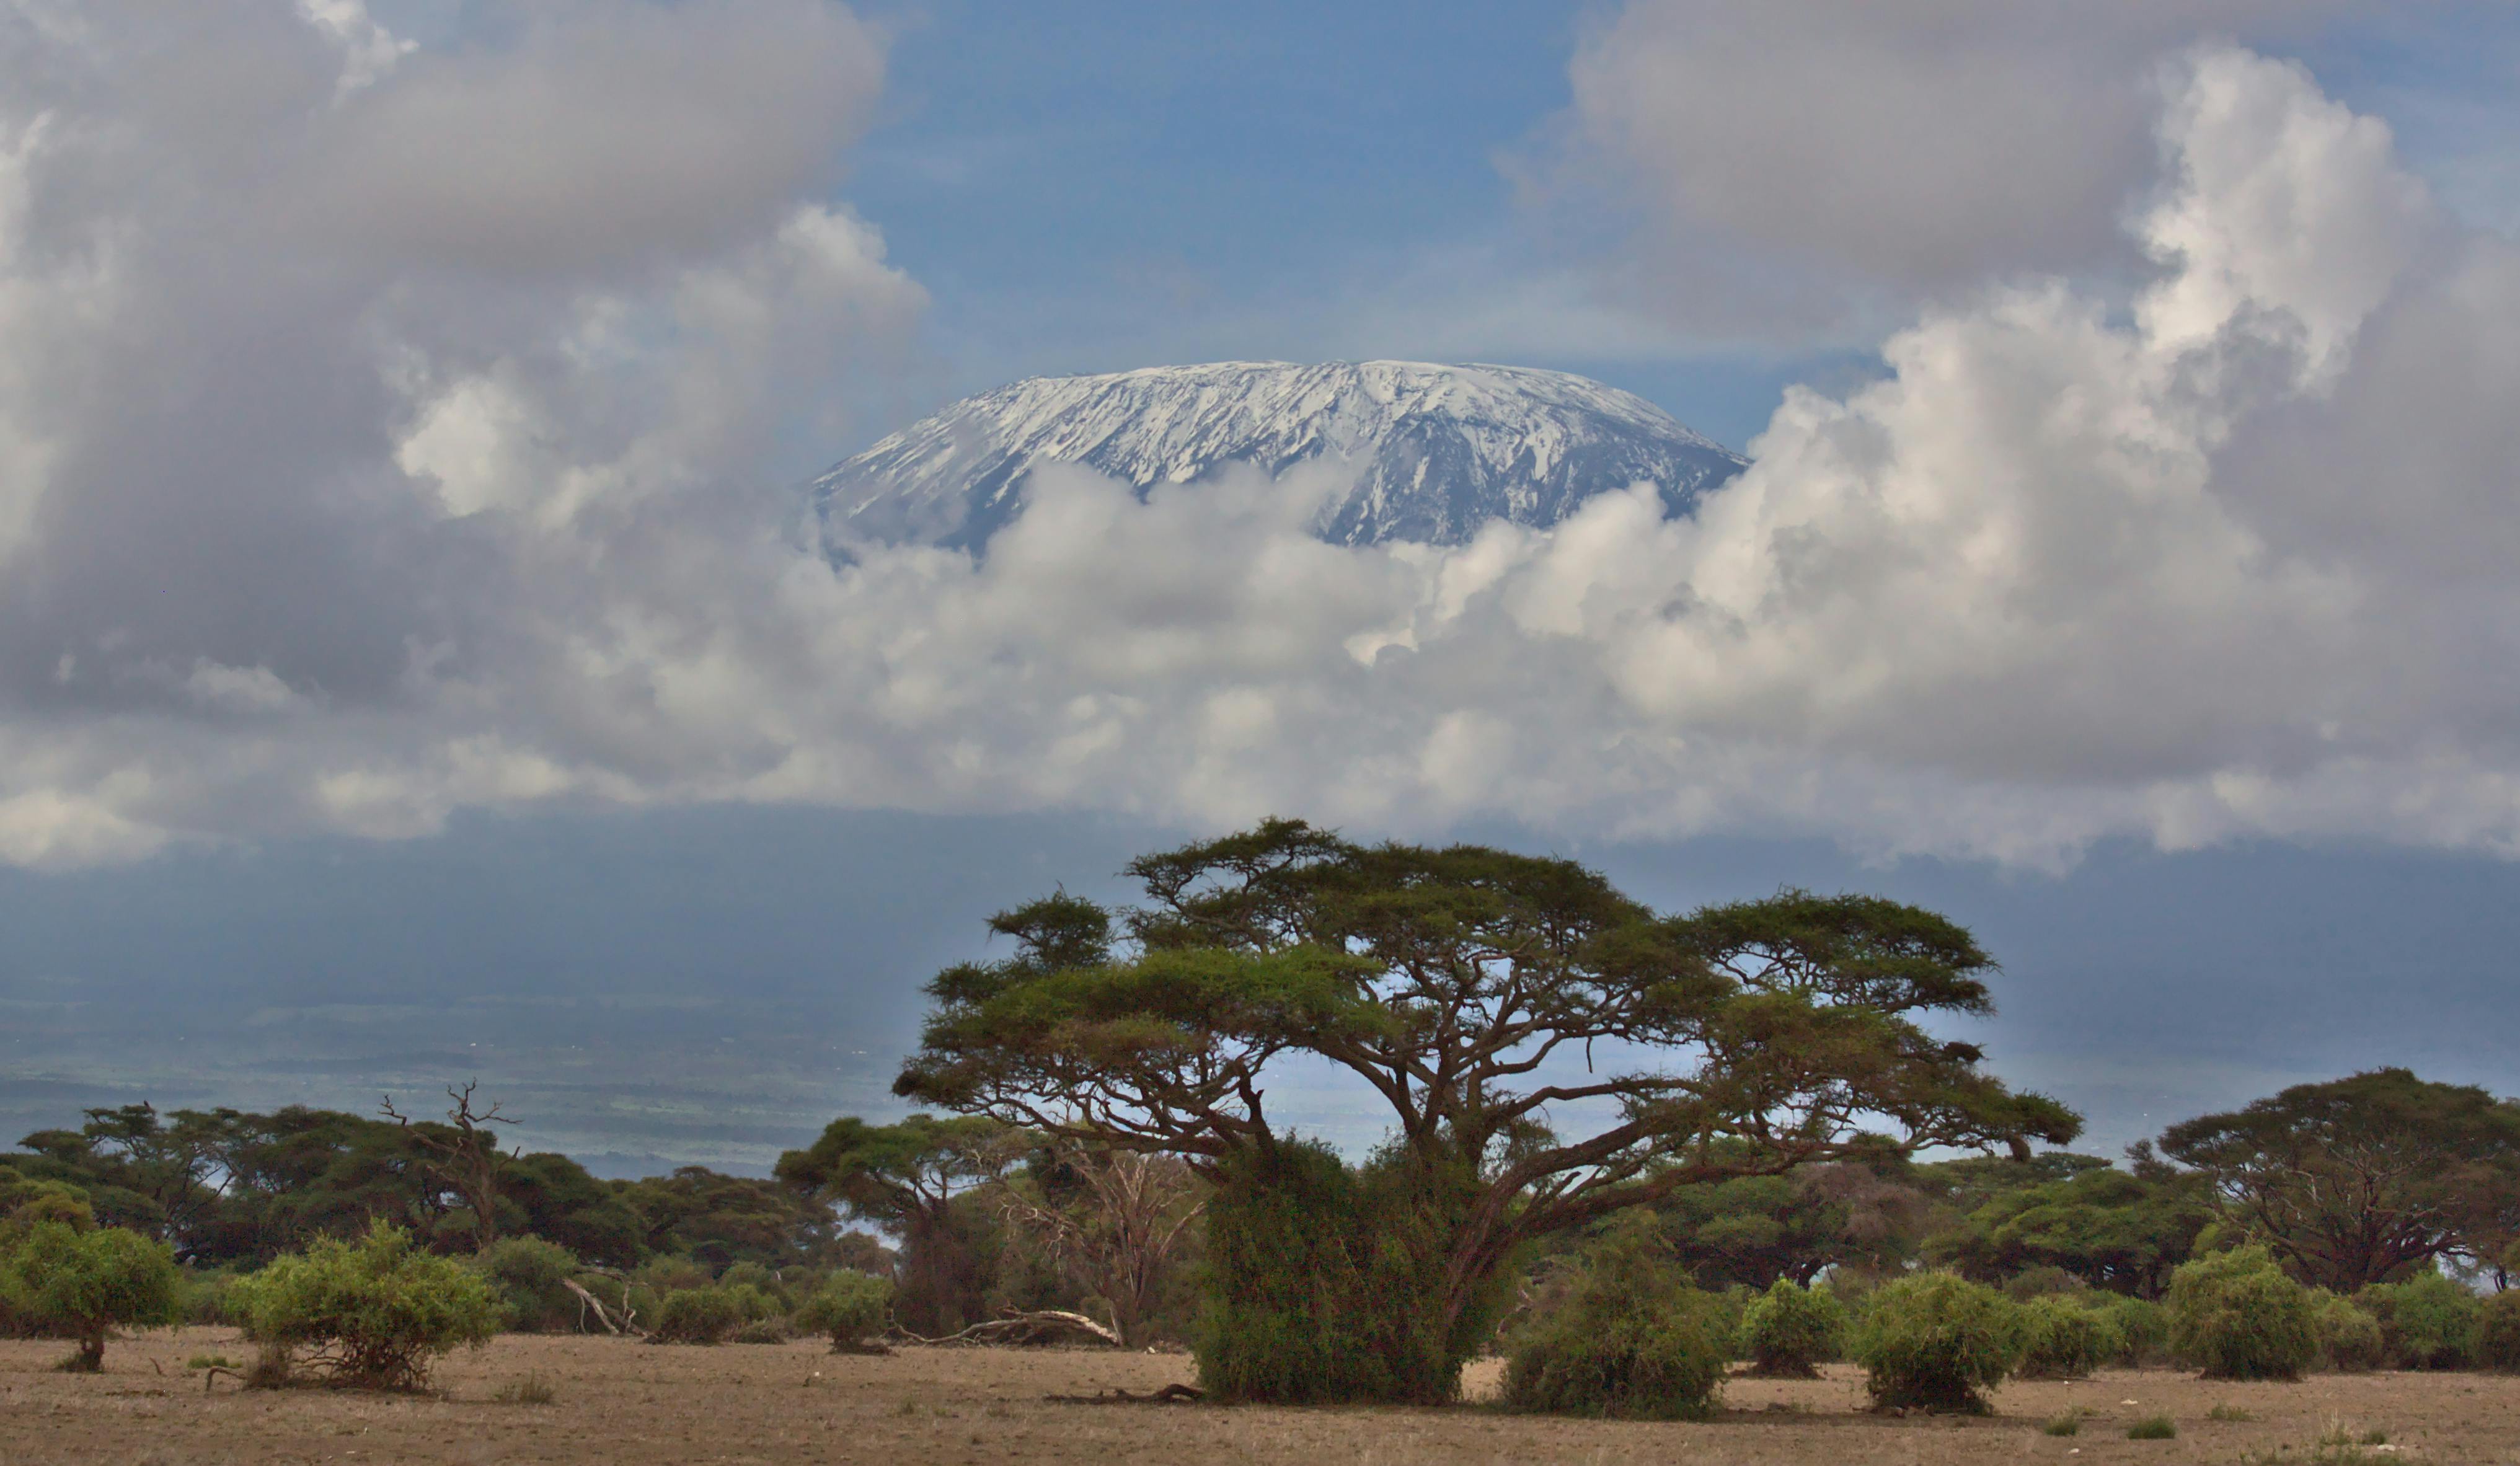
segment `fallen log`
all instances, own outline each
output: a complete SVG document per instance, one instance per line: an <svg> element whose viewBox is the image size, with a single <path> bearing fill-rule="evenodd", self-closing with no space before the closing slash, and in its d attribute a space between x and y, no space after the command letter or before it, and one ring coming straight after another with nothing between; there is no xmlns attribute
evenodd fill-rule
<svg viewBox="0 0 2520 1466"><path fill-rule="evenodd" d="M1139 1403L1200 1402L1205 1399L1204 1392L1195 1387L1176 1383L1146 1394L1134 1394L1118 1387L1100 1395L1052 1395L1044 1398L1052 1402L1100 1404L1120 1403Z"/></svg>
<svg viewBox="0 0 2520 1466"><path fill-rule="evenodd" d="M911 1343L932 1347L1037 1346L1056 1343L1089 1341L1113 1348L1125 1347L1119 1333L1087 1315L1064 1310L1015 1311L1001 1317L974 1324L951 1335L929 1338L901 1330L901 1336Z"/></svg>

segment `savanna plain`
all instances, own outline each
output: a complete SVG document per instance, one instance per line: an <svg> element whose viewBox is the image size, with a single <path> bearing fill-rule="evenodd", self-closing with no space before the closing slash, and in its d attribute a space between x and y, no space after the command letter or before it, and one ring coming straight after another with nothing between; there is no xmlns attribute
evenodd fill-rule
<svg viewBox="0 0 2520 1466"><path fill-rule="evenodd" d="M1295 1408L1060 1401L1050 1397L1150 1392L1193 1377L1188 1355L1075 1349L904 1349L885 1355L833 1355L818 1343L656 1349L599 1337L508 1335L443 1361L427 1396L314 1389L247 1392L190 1361L250 1355L233 1329L189 1328L139 1335L118 1343L102 1374L58 1373L59 1343L0 1342L0 1464L112 1463L116 1466L318 1462L1742 1462L1791 1466L2034 1461L2184 1463L2509 1462L2520 1459L2520 1378L2450 1372L2318 1374L2297 1383L2208 1382L2178 1370L2111 1370L2075 1382L2012 1381L1995 1392L1991 1416L1888 1416L1867 1411L1861 1370L1833 1364L1816 1381L1731 1379L1716 1419L1683 1423L1598 1421L1508 1414L1487 1407L1501 1365L1473 1364L1464 1404L1441 1408ZM2127 1440L2132 1423L2163 1415L2176 1423L2174 1440ZM550 1391L548 1403L508 1402L529 1381ZM2080 1422L2072 1437L2047 1433L2066 1417Z"/></svg>

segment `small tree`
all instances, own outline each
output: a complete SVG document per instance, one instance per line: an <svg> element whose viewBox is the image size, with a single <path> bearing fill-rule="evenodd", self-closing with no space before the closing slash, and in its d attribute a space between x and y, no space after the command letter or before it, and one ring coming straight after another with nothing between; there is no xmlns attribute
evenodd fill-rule
<svg viewBox="0 0 2520 1466"><path fill-rule="evenodd" d="M1752 1373L1768 1377L1816 1378L1819 1364L1836 1355L1845 1326L1845 1310L1831 1294L1780 1278L1749 1302L1741 1321L1742 1343L1752 1361Z"/></svg>
<svg viewBox="0 0 2520 1466"><path fill-rule="evenodd" d="M1711 1414L1733 1343L1721 1301L1687 1285L1685 1275L1640 1246L1615 1243L1587 1258L1568 1297L1551 1314L1526 1329L1510 1352L1502 1395L1508 1407L1526 1411L1634 1419L1696 1419Z"/></svg>
<svg viewBox="0 0 2520 1466"><path fill-rule="evenodd" d="M2264 1247L2249 1247L2193 1260L2173 1272L2168 1300L2172 1322L2171 1346L2175 1355L2212 1380L2297 1379L2316 1357L2318 1348L2311 1292L2286 1275Z"/></svg>
<svg viewBox="0 0 2520 1466"><path fill-rule="evenodd" d="M2018 1372L2024 1378L2058 1379L2084 1378L2124 1352L2125 1342L2108 1310L2092 1308L2062 1294L2048 1294L2024 1305L2025 1348Z"/></svg>
<svg viewBox="0 0 2520 1466"><path fill-rule="evenodd" d="M988 1118L915 1115L893 1126L872 1126L852 1116L833 1120L810 1148L783 1153L776 1166L775 1177L790 1187L836 1205L845 1216L891 1228L903 1241L899 1306L907 1327L933 1334L950 1333L978 1318L988 1276L987 1212L972 1204L980 1189L995 1181L1012 1156L1005 1127Z"/></svg>
<svg viewBox="0 0 2520 1466"><path fill-rule="evenodd" d="M35 1223L5 1257L14 1311L22 1329L45 1336L73 1338L79 1347L63 1367L87 1373L102 1369L105 1346L116 1328L165 1326L179 1317L178 1278L170 1247L123 1228L77 1229L64 1222L48 1221Z"/></svg>
<svg viewBox="0 0 2520 1466"><path fill-rule="evenodd" d="M881 1352L881 1346L874 1342L887 1325L894 1289L889 1280L846 1269L835 1272L796 1310L793 1320L798 1328L830 1338L833 1354Z"/></svg>
<svg viewBox="0 0 2520 1466"><path fill-rule="evenodd" d="M491 1122L511 1123L495 1103L477 1115L472 1108L475 1082L467 1082L460 1090L450 1086L445 1092L453 1102L444 1125L426 1123L417 1126L396 1109L389 1094L383 1101L380 1112L402 1127L429 1159L425 1163L429 1174L462 1198L469 1220L475 1253L487 1253L498 1239L499 1177L516 1155L501 1152Z"/></svg>
<svg viewBox="0 0 2520 1466"><path fill-rule="evenodd" d="M2124 1297L2113 1300L2107 1309L2110 1320L2120 1336L2121 1344L2118 1360L2130 1366L2140 1366L2156 1362L2167 1351L2170 1330L2166 1310L2158 1303L2141 1298Z"/></svg>
<svg viewBox="0 0 2520 1466"><path fill-rule="evenodd" d="M1990 1408L1983 1393L2002 1383L2020 1359L2026 1341L2021 1310L1994 1290L1948 1272L1932 1271L1909 1275L1886 1285L1872 1296L1855 1340L1854 1356L1868 1369L1868 1391L1876 1408L1910 1408L1940 1412L1984 1413Z"/></svg>
<svg viewBox="0 0 2520 1466"><path fill-rule="evenodd" d="M269 1375L284 1379L298 1365L312 1366L333 1383L370 1389L421 1390L434 1361L459 1346L480 1347L497 1333L502 1306L488 1280L475 1267L421 1251L407 1231L379 1221L356 1242L327 1237L316 1240L303 1254L284 1255L258 1273L239 1279L231 1291L231 1310L240 1315L248 1338L264 1346L274 1363Z"/></svg>

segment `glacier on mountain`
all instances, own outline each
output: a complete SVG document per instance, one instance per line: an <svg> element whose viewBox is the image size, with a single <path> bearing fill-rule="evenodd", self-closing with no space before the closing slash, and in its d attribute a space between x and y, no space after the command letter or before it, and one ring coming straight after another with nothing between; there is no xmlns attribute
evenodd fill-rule
<svg viewBox="0 0 2520 1466"><path fill-rule="evenodd" d="M976 549L1020 511L1025 478L1041 464L1081 464L1146 492L1157 484L1196 482L1235 463L1249 463L1274 475L1319 461L1344 465L1354 482L1320 508L1313 529L1330 543L1465 543L1492 517L1545 529L1596 495L1652 482L1672 514L1688 513L1700 493L1739 472L1747 462L1639 397L1573 375L1524 368L1375 361L1318 365L1236 362L1022 380L966 399L837 465L809 486L826 547L842 555L848 544L920 542Z"/></svg>

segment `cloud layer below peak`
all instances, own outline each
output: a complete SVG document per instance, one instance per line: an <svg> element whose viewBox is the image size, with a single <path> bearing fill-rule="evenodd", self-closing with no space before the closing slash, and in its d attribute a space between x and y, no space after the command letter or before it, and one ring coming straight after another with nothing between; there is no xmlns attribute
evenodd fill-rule
<svg viewBox="0 0 2520 1466"><path fill-rule="evenodd" d="M1460 549L1327 547L1302 530L1322 479L1242 474L1140 500L1088 472L1048 470L984 559L921 548L875 550L836 569L798 543L770 445L829 413L896 351L923 302L871 227L825 199L839 148L880 85L880 51L847 16L820 3L532 7L500 52L437 56L404 47L344 0L245 33L244 7L205 9L188 45L256 58L167 94L146 62L175 41L110 7L11 21L0 222L0 860L49 866L135 858L174 842L328 829L409 836L467 807L736 800L954 810L1096 809L1213 825L1278 811L1400 831L1504 815L1543 828L1644 837L1742 828L1826 834L1858 848L2055 864L2115 833L2180 847L2248 835L2347 835L2520 853L2520 693L2515 693L2520 249L2445 218L2396 163L2386 127L2332 104L2302 69L2228 47L2187 53L2158 85L2158 169L2130 241L2152 274L2131 301L2039 280L1980 289L1890 337L1887 378L1845 397L1789 393L1742 477L1677 521L1645 491L1605 497L1549 535L1499 525ZM643 104L624 126L545 127L536 110L617 87Z"/></svg>

